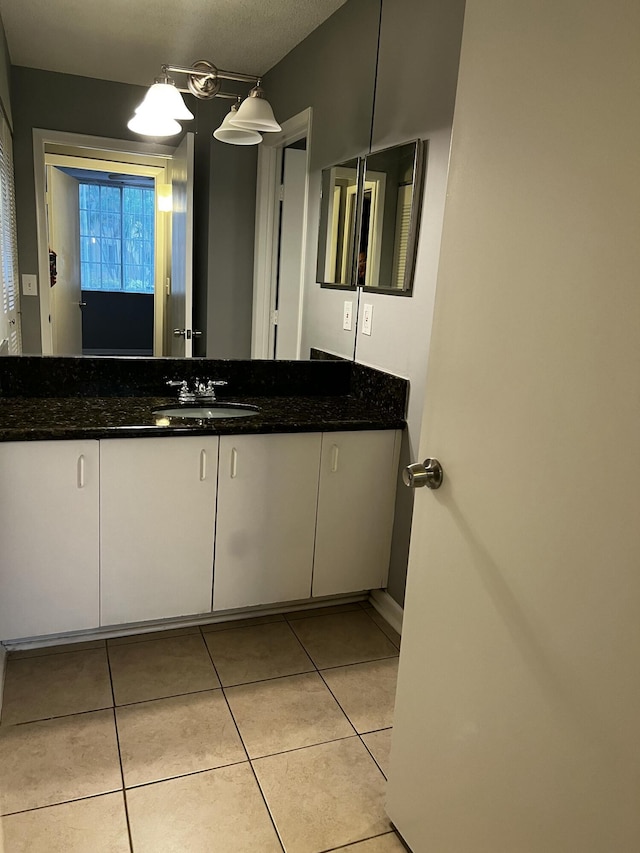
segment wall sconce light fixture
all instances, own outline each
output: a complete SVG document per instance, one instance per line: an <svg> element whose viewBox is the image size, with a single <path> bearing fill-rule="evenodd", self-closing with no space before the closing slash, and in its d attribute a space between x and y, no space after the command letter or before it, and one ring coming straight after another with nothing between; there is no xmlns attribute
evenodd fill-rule
<svg viewBox="0 0 640 853"><path fill-rule="evenodd" d="M215 97L226 98L236 101L222 123L212 135L220 141L238 145L250 145L262 142L262 132L279 132L281 128L274 116L272 108L265 97L260 78L251 75L219 70L210 62L201 59L190 67L162 65L162 76L156 78L128 125L129 129L139 134L157 137L172 136L182 131L179 122L195 118L185 104L180 92L189 92L200 100L209 100ZM223 79L254 84L244 102L238 95L221 91ZM184 74L187 79L187 89L178 88L169 74Z"/></svg>

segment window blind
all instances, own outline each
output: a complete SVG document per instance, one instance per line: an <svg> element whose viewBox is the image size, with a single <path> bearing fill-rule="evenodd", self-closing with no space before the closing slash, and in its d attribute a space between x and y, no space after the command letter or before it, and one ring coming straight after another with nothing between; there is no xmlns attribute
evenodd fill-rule
<svg viewBox="0 0 640 853"><path fill-rule="evenodd" d="M411 221L412 185L399 185L396 212L396 225L392 280L392 288L400 289L404 287L407 258L408 242Z"/></svg>
<svg viewBox="0 0 640 853"><path fill-rule="evenodd" d="M0 109L0 282L2 297L0 319L0 353L19 354L21 350L21 338L19 316L19 303L16 224L14 175L11 131L5 116Z"/></svg>

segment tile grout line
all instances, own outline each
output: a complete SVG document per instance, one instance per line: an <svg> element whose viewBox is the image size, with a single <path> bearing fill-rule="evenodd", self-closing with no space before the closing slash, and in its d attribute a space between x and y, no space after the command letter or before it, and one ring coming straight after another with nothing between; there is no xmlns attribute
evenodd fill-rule
<svg viewBox="0 0 640 853"><path fill-rule="evenodd" d="M115 698L115 691L108 648L105 642L106 652L106 656L109 674L113 703L113 716L121 778L122 782L122 792L130 853L134 853L126 790L119 734L117 720Z"/></svg>
<svg viewBox="0 0 640 853"><path fill-rule="evenodd" d="M356 728L354 724L350 719L348 715L324 678L321 671L319 674L325 685L347 719L354 729L355 733L380 772L385 780L385 782L388 781L386 775L364 741L361 733ZM364 734L368 734L371 732L366 732ZM384 730L382 728L378 731Z"/></svg>
<svg viewBox="0 0 640 853"><path fill-rule="evenodd" d="M339 853L339 851L347 849L351 846L358 845L374 839L381 838L387 835L394 835L397 839L397 834L393 828L385 832L376 834L360 840L352 842L348 842L347 844L338 846L339 847L326 848L318 853Z"/></svg>
<svg viewBox="0 0 640 853"><path fill-rule="evenodd" d="M242 759L238 761L233 761L213 767L207 767L202 769L190 771L134 784L132 784L125 788L127 792L178 780L208 773L218 770L249 763L249 759Z"/></svg>
<svg viewBox="0 0 640 853"><path fill-rule="evenodd" d="M14 723L6 723L0 726L0 729L8 730L10 728L17 728L17 727L39 723L49 722L53 720L62 719L94 713L101 711L107 711L113 709L115 706L112 704L105 706L79 711L61 714L56 714L51 716L26 720L21 721Z"/></svg>
<svg viewBox="0 0 640 853"><path fill-rule="evenodd" d="M222 693L230 715L239 738L246 755L248 764L259 791L266 810L283 853L286 853L285 845L278 829L259 781L248 751L227 697L225 691L224 687L221 686ZM215 672L222 686L222 683L210 650L203 636L205 646Z"/></svg>
<svg viewBox="0 0 640 853"><path fill-rule="evenodd" d="M186 691L152 698L117 704L110 705L79 711L26 720L15 723L0 723L0 728L8 729L9 727L20 726L83 715L113 708L125 708L156 701L160 701L219 690L249 686L303 675L353 667L397 658L398 654L380 658L375 658L323 667L321 670L311 659L313 668L302 672L273 676L269 678L241 682L217 687ZM113 697L113 685L111 688ZM301 645L301 641L296 637Z"/></svg>
<svg viewBox="0 0 640 853"><path fill-rule="evenodd" d="M285 619L285 623L288 627L291 633L300 646L303 651L313 666L316 671L318 670L317 664L295 631L290 623Z"/></svg>
<svg viewBox="0 0 640 853"><path fill-rule="evenodd" d="M62 800L55 802L16 811L0 814L0 822L4 818L36 811L40 811L44 809L67 805L71 803L96 799L114 794L122 793L122 789L115 789L80 797L74 797L68 800Z"/></svg>

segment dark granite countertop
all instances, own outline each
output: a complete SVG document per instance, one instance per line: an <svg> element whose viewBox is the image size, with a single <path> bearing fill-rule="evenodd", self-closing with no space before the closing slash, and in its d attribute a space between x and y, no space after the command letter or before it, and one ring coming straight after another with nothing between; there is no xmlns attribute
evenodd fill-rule
<svg viewBox="0 0 640 853"><path fill-rule="evenodd" d="M46 357L22 356L15 358L0 358L0 441L220 434L247 434L404 428L408 384L405 380L375 369L341 360L316 358L306 361L250 361L92 357ZM153 409L178 405L178 389L166 389L167 381L187 381L192 388L195 377L223 380L225 384L219 391L219 404L242 403L258 407L259 413L250 417L219 419L203 422L191 419L160 419L153 415Z"/></svg>
<svg viewBox="0 0 640 853"><path fill-rule="evenodd" d="M203 423L196 420L171 419L169 424L153 415L153 409L177 405L175 397L23 397L0 398L0 441L13 441L59 439L74 439L182 435L200 435L247 434L382 429L401 429L406 425L404 419L386 413L376 406L350 395L341 396L225 397L218 403L242 403L258 407L260 413L246 418L217 419Z"/></svg>

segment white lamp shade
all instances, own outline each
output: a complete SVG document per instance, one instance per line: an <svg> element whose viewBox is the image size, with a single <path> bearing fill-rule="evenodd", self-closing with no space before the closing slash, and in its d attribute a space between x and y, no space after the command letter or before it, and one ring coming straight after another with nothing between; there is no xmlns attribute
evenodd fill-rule
<svg viewBox="0 0 640 853"><path fill-rule="evenodd" d="M144 99L135 112L140 113L147 113L159 117L180 120L191 120L195 117L186 106L180 93L172 83L154 83L149 89Z"/></svg>
<svg viewBox="0 0 640 853"><path fill-rule="evenodd" d="M171 118L159 118L141 111L136 113L128 123L128 128L134 132L143 135L155 137L164 137L176 135L182 131L182 127L178 122Z"/></svg>
<svg viewBox="0 0 640 853"><path fill-rule="evenodd" d="M221 125L213 133L213 137L222 142L237 145L253 145L262 142L262 136L256 131L244 129L236 126L232 123L232 119L237 115L237 107L235 104L231 110L225 117Z"/></svg>
<svg viewBox="0 0 640 853"><path fill-rule="evenodd" d="M242 103L234 117L229 121L232 125L242 129L264 132L276 132L281 131L281 127L275 119L272 108L267 100L263 97L248 96Z"/></svg>

